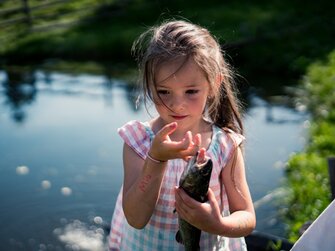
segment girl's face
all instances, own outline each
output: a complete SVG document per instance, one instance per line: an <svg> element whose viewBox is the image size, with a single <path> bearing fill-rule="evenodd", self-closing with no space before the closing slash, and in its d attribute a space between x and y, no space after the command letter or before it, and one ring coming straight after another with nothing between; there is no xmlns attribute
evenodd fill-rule
<svg viewBox="0 0 335 251"><path fill-rule="evenodd" d="M203 113L206 105L207 98L210 92L210 85L202 69L191 59L182 64L183 62L179 60L172 62L165 63L159 68L155 77L155 82L157 93L154 93L155 106L162 120L166 123L170 123L176 121L178 124L178 129L185 131L195 129L192 131L199 129L203 117Z"/></svg>

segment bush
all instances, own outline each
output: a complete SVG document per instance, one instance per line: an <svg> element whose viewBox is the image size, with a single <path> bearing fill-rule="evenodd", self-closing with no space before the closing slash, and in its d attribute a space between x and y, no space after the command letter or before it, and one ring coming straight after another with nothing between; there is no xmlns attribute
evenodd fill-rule
<svg viewBox="0 0 335 251"><path fill-rule="evenodd" d="M311 114L311 125L309 133L309 141L304 152L293 155L288 161L287 170L287 185L290 189L291 193L285 200L288 206L286 211L285 220L289 227L289 240L296 241L299 237L299 229L307 221L316 219L320 214L328 205L331 200L327 162L327 157L335 155L335 129L334 125L335 105L335 51L329 54L327 62L317 62L308 67L307 73L302 83L302 91L298 97L299 103L305 104Z"/></svg>

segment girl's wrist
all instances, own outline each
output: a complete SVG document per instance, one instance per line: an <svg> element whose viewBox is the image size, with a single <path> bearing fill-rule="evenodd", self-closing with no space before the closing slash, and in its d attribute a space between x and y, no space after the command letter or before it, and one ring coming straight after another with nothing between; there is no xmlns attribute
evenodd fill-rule
<svg viewBox="0 0 335 251"><path fill-rule="evenodd" d="M152 153L148 152L147 155L147 159L148 159L153 162L159 164L167 162L167 160L162 160L153 156Z"/></svg>

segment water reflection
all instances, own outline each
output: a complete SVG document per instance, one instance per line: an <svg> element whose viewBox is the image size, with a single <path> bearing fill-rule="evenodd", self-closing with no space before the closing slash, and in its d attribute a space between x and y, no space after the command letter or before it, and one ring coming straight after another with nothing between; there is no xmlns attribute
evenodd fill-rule
<svg viewBox="0 0 335 251"><path fill-rule="evenodd" d="M37 94L37 90L35 85L36 81L36 77L34 69L27 69L23 70L16 68L10 68L6 70L8 71L2 73L4 75L2 83L4 90L6 98L5 102L10 108L12 112L12 117L16 122L21 123L25 121L26 117L25 106L31 104L35 99Z"/></svg>
<svg viewBox="0 0 335 251"><path fill-rule="evenodd" d="M113 87L116 86L122 87L125 91L125 96L128 103L128 107L134 112L139 112L144 107L136 105L139 95L138 89L135 82L130 83L126 83L122 80L114 79L109 76L95 76L83 74L77 75L73 75L36 70L37 69L15 68L11 68L4 71L0 71L0 84L2 84L5 101L4 103L8 106L11 113L11 116L16 123L23 123L27 118L27 109L38 97L38 92L45 92L49 94L72 96L84 96L88 98L100 98L102 95L107 105L113 105Z"/></svg>
<svg viewBox="0 0 335 251"><path fill-rule="evenodd" d="M294 124L301 123L301 117L299 116L288 116L287 114L278 112L281 108L285 110L285 109L290 108L294 111L297 107L292 97L286 96L279 96L267 97L265 100L255 95L253 95L249 102L249 107L264 107L265 111L265 122L269 124L286 124L290 123ZM305 110L300 108L300 113L305 113Z"/></svg>
<svg viewBox="0 0 335 251"><path fill-rule="evenodd" d="M22 71L15 77L7 71L0 71L0 196L2 200L0 211L0 250L84 250L90 242L96 250L105 246L105 236L113 211L115 200L122 182L122 141L116 132L118 127L131 119L146 120L150 118L143 106L135 108L136 90L124 80L105 75L75 74L47 71L36 68L26 72ZM280 196L285 196L283 190L278 189L287 157L292 152L302 148L301 133L306 116L282 104L273 105L263 98L250 91L244 95L250 102L244 119L247 136L246 149L247 172L251 191L257 207L256 211L258 219L257 230L279 235L283 234L284 226L277 220L278 208L273 201ZM18 119L15 115L20 111L24 112L23 119ZM21 94L13 94L13 88Z"/></svg>
<svg viewBox="0 0 335 251"><path fill-rule="evenodd" d="M141 99L135 82L124 82L113 78L107 74L103 76L92 76L84 74L74 75L50 72L38 70L33 67L12 67L0 72L0 84L2 84L5 100L5 104L9 107L13 120L18 123L23 123L27 118L27 107L33 103L37 97L39 91L47 92L51 94L75 96L86 96L92 98L103 96L106 104L113 105L113 97L112 92L113 86L121 86L125 91L127 103L128 107L134 112L138 112L145 107L138 104ZM240 97L244 105L244 109L247 114L249 108L255 105L263 105L266 109L266 122L275 124L288 123L299 123L300 118L295 119L275 118L273 111L273 106L281 106L288 107L295 109L296 105L291 97L283 92L276 96L264 97L255 101L255 97L261 97L261 92L256 91L254 88L249 88L246 84L240 85Z"/></svg>

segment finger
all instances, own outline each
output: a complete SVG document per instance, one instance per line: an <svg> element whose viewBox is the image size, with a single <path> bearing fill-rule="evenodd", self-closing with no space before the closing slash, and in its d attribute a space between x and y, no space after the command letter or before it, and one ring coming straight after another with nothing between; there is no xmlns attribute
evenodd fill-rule
<svg viewBox="0 0 335 251"><path fill-rule="evenodd" d="M180 187L175 187L175 193L176 201L178 204L183 203L183 200L180 193L182 192L182 189L178 188Z"/></svg>
<svg viewBox="0 0 335 251"><path fill-rule="evenodd" d="M194 137L194 141L193 142L192 136L192 132L189 131L186 133L181 145L179 146L182 147L178 150L184 150L181 154L181 156L180 157L187 161L189 160L190 156L195 156L198 151L200 147L201 143L201 136L200 134L196 134Z"/></svg>
<svg viewBox="0 0 335 251"><path fill-rule="evenodd" d="M192 134L189 130L185 135L183 139L180 141L173 141L169 142L169 144L171 148L171 150L181 151L189 149L192 144ZM181 156L179 157L183 157L185 156Z"/></svg>
<svg viewBox="0 0 335 251"><path fill-rule="evenodd" d="M179 200L178 191L178 187L176 186L174 187L175 199L175 203L178 204Z"/></svg>
<svg viewBox="0 0 335 251"><path fill-rule="evenodd" d="M178 189L177 194L180 198L180 199L183 204L184 208L188 210L199 207L200 202L197 201L191 197L182 189Z"/></svg>
<svg viewBox="0 0 335 251"><path fill-rule="evenodd" d="M179 188L177 188L176 191L176 202L178 202L179 207L182 208L187 208L188 206L187 200L187 196L183 189Z"/></svg>
<svg viewBox="0 0 335 251"><path fill-rule="evenodd" d="M187 131L182 141L182 143L185 148L185 149L189 148L189 147L192 143L192 133L191 131Z"/></svg>
<svg viewBox="0 0 335 251"><path fill-rule="evenodd" d="M214 193L210 187L208 190L207 196L208 200L208 201L212 208L218 208L218 204Z"/></svg>
<svg viewBox="0 0 335 251"><path fill-rule="evenodd" d="M175 207L178 213L179 214L181 210L182 200L182 199L179 193L179 188L177 187L175 187Z"/></svg>
<svg viewBox="0 0 335 251"><path fill-rule="evenodd" d="M201 148L199 151L197 158L197 163L201 163L205 162L206 158L206 150L205 148Z"/></svg>
<svg viewBox="0 0 335 251"><path fill-rule="evenodd" d="M176 130L177 126L177 122L173 122L171 123L166 125L156 134L156 138L157 136L163 139L165 139Z"/></svg>
<svg viewBox="0 0 335 251"><path fill-rule="evenodd" d="M182 157L185 161L189 161L189 159L196 155L198 151L199 150L197 146L192 146L187 149L181 152L181 159Z"/></svg>
<svg viewBox="0 0 335 251"><path fill-rule="evenodd" d="M176 189L175 187L175 198L176 196L175 207L177 212L180 217L186 220L188 220L187 219L189 215L188 210L189 210L188 206L184 203L181 193L185 192L181 189L177 187Z"/></svg>
<svg viewBox="0 0 335 251"><path fill-rule="evenodd" d="M208 199L209 201L213 201L215 198L216 200L215 195L211 188L208 188L208 194L207 192Z"/></svg>
<svg viewBox="0 0 335 251"><path fill-rule="evenodd" d="M201 133L200 135L199 133L195 135L193 144L196 146L198 146L200 149L201 143Z"/></svg>

